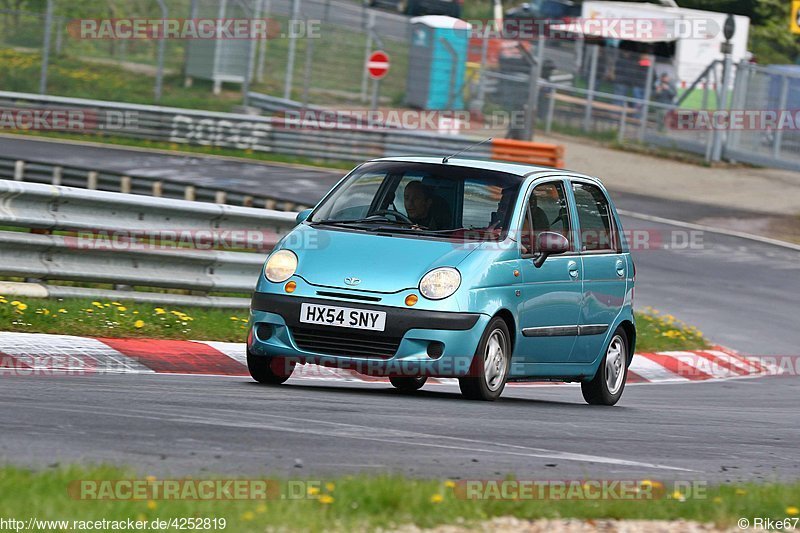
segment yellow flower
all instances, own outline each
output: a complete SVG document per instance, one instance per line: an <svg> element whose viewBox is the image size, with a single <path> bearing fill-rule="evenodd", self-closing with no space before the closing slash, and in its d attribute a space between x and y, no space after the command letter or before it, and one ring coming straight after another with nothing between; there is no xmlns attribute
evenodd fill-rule
<svg viewBox="0 0 800 533"><path fill-rule="evenodd" d="M680 491L676 490L672 493L672 498L681 501L685 501L685 499L684 495Z"/></svg>
<svg viewBox="0 0 800 533"><path fill-rule="evenodd" d="M18 306L22 303L20 302L16 300L15 300L11 302L11 305L16 307L17 306Z"/></svg>
<svg viewBox="0 0 800 533"><path fill-rule="evenodd" d="M120 306L123 305L119 302L111 302L111 304L116 306Z"/></svg>
<svg viewBox="0 0 800 533"><path fill-rule="evenodd" d="M326 483L325 487L328 492L331 492L335 490L335 485L333 482L330 482Z"/></svg>
<svg viewBox="0 0 800 533"><path fill-rule="evenodd" d="M59 308L61 309L58 309L58 313L67 313L67 310L63 308Z"/></svg>
<svg viewBox="0 0 800 533"><path fill-rule="evenodd" d="M320 495L319 501L320 503L325 504L330 504L334 502L334 498L331 496L326 494L321 496Z"/></svg>
<svg viewBox="0 0 800 533"><path fill-rule="evenodd" d="M20 302L17 306L17 309L21 311L25 311L28 307L27 304L21 303Z"/></svg>
<svg viewBox="0 0 800 533"><path fill-rule="evenodd" d="M794 516L799 514L800 510L795 506L789 506L791 507L787 507L785 511L787 515Z"/></svg>
<svg viewBox="0 0 800 533"><path fill-rule="evenodd" d="M144 321L140 319L141 320L136 320L134 323L134 327L138 329L138 328L142 328L145 324L145 322Z"/></svg>
<svg viewBox="0 0 800 533"><path fill-rule="evenodd" d="M747 492L744 489L738 488L735 490L735 494L741 496L746 495Z"/></svg>
<svg viewBox="0 0 800 533"><path fill-rule="evenodd" d="M653 484L653 482L651 480L647 479L641 481L641 486L643 487L648 486L652 486Z"/></svg>
<svg viewBox="0 0 800 533"><path fill-rule="evenodd" d="M231 315L230 320L234 321L238 321L239 319L238 317L232 316Z"/></svg>
<svg viewBox="0 0 800 533"><path fill-rule="evenodd" d="M127 308L123 306L119 306L117 309L118 311L123 312L127 310Z"/></svg>
<svg viewBox="0 0 800 533"><path fill-rule="evenodd" d="M717 504L721 504L722 502L722 498L718 496L714 498L713 499L713 503Z"/></svg>
<svg viewBox="0 0 800 533"><path fill-rule="evenodd" d="M313 496L319 494L319 492L320 492L318 487L311 486L307 488L307 493L309 496Z"/></svg>
<svg viewBox="0 0 800 533"><path fill-rule="evenodd" d="M242 519L246 521L251 521L253 520L255 516L253 512L251 511L246 511L246 512L242 514Z"/></svg>
<svg viewBox="0 0 800 533"><path fill-rule="evenodd" d="M454 488L456 485L456 483L451 480L446 480L444 483L445 487L450 488Z"/></svg>
<svg viewBox="0 0 800 533"><path fill-rule="evenodd" d="M262 514L266 512L267 511L267 507L265 504L261 504L256 508L256 512L260 514Z"/></svg>
<svg viewBox="0 0 800 533"><path fill-rule="evenodd" d="M145 479L149 482L151 482L151 483L157 480L156 476L152 475L147 475Z"/></svg>
<svg viewBox="0 0 800 533"><path fill-rule="evenodd" d="M157 508L157 504L155 501L151 500L150 499L147 503L147 508L151 510L155 510Z"/></svg>
<svg viewBox="0 0 800 533"><path fill-rule="evenodd" d="M433 494L430 499L431 503L437 504L442 502L444 497L440 494Z"/></svg>
<svg viewBox="0 0 800 533"><path fill-rule="evenodd" d="M103 304L97 301L93 301L92 303L91 301L91 305L101 308L103 307Z"/></svg>
<svg viewBox="0 0 800 533"><path fill-rule="evenodd" d="M92 313L93 311L93 309L91 308L87 308L84 310L88 313Z"/></svg>
<svg viewBox="0 0 800 533"><path fill-rule="evenodd" d="M155 308L154 311L157 315L165 314L166 312L164 309L159 307L160 308Z"/></svg>

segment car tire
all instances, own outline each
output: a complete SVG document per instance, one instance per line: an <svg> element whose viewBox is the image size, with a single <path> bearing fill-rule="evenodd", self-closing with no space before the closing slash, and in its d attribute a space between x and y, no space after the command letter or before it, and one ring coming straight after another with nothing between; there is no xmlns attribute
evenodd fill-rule
<svg viewBox="0 0 800 533"><path fill-rule="evenodd" d="M285 358L254 355L248 349L247 356L247 363L248 369L252 378L259 383L267 385L278 385L283 383L288 380L292 373L296 363Z"/></svg>
<svg viewBox="0 0 800 533"><path fill-rule="evenodd" d="M499 317L495 317L489 322L479 343L478 348L473 358L468 377L459 378L459 385L463 396L468 399L474 400L493 401L498 399L502 393L508 378L511 358L511 348L509 331L505 321Z"/></svg>
<svg viewBox="0 0 800 533"><path fill-rule="evenodd" d="M400 391L405 392L412 392L421 388L427 382L427 376L407 377L394 376L389 378L392 385Z"/></svg>
<svg viewBox="0 0 800 533"><path fill-rule="evenodd" d="M623 392L626 383L629 357L629 344L626 333L622 328L618 328L611 337L604 356L593 379L581 383L582 394L586 402L592 405L600 405L613 406L618 402Z"/></svg>

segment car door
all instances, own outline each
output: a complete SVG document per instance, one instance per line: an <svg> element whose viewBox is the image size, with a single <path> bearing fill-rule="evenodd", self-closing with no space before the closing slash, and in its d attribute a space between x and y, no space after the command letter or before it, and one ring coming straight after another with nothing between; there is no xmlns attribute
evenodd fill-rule
<svg viewBox="0 0 800 533"><path fill-rule="evenodd" d="M627 260L621 249L620 238L606 193L598 185L587 180L574 179L571 186L579 232L578 241L583 264L583 294L579 324L579 334L572 356L572 361L578 363L592 362L602 353L609 329L613 324L623 305L626 290Z"/></svg>
<svg viewBox="0 0 800 533"><path fill-rule="evenodd" d="M524 222L520 230L520 261L522 302L517 310L521 333L518 344L519 358L526 366L541 363L565 363L569 361L576 340L582 290L581 283L581 259L574 249L568 254L551 256L538 268L533 264L535 238L541 231L557 231L572 241L572 226L566 182L560 178L534 185L526 199L526 210ZM535 368L528 368L529 376L536 373Z"/></svg>

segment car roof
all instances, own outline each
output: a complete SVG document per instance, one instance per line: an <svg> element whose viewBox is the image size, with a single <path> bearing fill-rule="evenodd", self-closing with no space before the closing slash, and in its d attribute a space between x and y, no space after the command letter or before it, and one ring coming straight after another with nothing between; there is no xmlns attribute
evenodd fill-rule
<svg viewBox="0 0 800 533"><path fill-rule="evenodd" d="M442 157L410 156L400 156L398 157L388 157L370 160L374 162L392 161L396 162L423 163L456 166L489 170L525 177L538 174L555 172L562 173L571 177L586 178L597 182L601 181L595 177L564 169L541 166L505 161L459 157L448 158L447 163L442 163Z"/></svg>

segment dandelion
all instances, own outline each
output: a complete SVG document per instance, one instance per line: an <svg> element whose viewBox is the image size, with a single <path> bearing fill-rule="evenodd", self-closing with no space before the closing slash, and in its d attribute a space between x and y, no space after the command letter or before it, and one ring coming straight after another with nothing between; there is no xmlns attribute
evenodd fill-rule
<svg viewBox="0 0 800 533"><path fill-rule="evenodd" d="M785 511L787 515L794 516L799 515L800 511L797 506L789 506L791 507L787 507Z"/></svg>
<svg viewBox="0 0 800 533"><path fill-rule="evenodd" d="M103 304L97 301L94 301L90 304L96 307L101 308L103 307Z"/></svg>
<svg viewBox="0 0 800 533"><path fill-rule="evenodd" d="M721 504L722 502L722 498L718 496L712 499L713 503L717 504Z"/></svg>
<svg viewBox="0 0 800 533"><path fill-rule="evenodd" d="M159 307L154 309L155 314L159 315L164 314L167 312L162 308Z"/></svg>
<svg viewBox="0 0 800 533"><path fill-rule="evenodd" d="M330 482L326 483L325 487L328 492L331 492L335 490L335 485L333 482Z"/></svg>
<svg viewBox="0 0 800 533"><path fill-rule="evenodd" d="M445 487L449 488L453 488L457 485L451 480L446 480L444 483Z"/></svg>
<svg viewBox="0 0 800 533"><path fill-rule="evenodd" d="M246 521L252 521L255 517L254 513L251 511L247 511L241 515L242 519Z"/></svg>
<svg viewBox="0 0 800 533"><path fill-rule="evenodd" d="M239 319L238 317L232 316L230 318L231 321L238 321Z"/></svg>
<svg viewBox="0 0 800 533"><path fill-rule="evenodd" d="M735 491L735 494L739 496L742 496L747 494L746 490L745 490L741 488L737 488Z"/></svg>
<svg viewBox="0 0 800 533"><path fill-rule="evenodd" d="M319 494L320 491L318 487L310 486L307 490L307 494L310 496L314 496L318 494Z"/></svg>
<svg viewBox="0 0 800 533"><path fill-rule="evenodd" d="M150 499L147 503L147 508L151 510L155 510L157 508L157 504L155 501L151 500Z"/></svg>
<svg viewBox="0 0 800 533"><path fill-rule="evenodd" d="M440 494L433 494L430 499L431 503L437 504L442 502L444 497Z"/></svg>
<svg viewBox="0 0 800 533"><path fill-rule="evenodd" d="M119 302L111 302L111 304L116 306L120 306L123 305Z"/></svg>
<svg viewBox="0 0 800 533"><path fill-rule="evenodd" d="M149 482L154 482L157 480L156 476L152 475L147 475L145 479Z"/></svg>
<svg viewBox="0 0 800 533"><path fill-rule="evenodd" d="M324 495L320 496L319 501L320 503L325 504L330 504L334 502L334 498L332 496L325 494L327 495Z"/></svg>
<svg viewBox="0 0 800 533"><path fill-rule="evenodd" d="M141 320L136 320L134 323L134 327L138 329L143 327L145 324L145 322L144 321L140 319Z"/></svg>
<svg viewBox="0 0 800 533"><path fill-rule="evenodd" d="M9 304L15 307L21 305L21 302L15 300L13 301Z"/></svg>
<svg viewBox="0 0 800 533"><path fill-rule="evenodd" d="M24 311L28 308L27 304L21 303L20 303L16 306L19 311Z"/></svg>
<svg viewBox="0 0 800 533"><path fill-rule="evenodd" d="M118 311L123 312L127 310L127 308L123 306L119 306L117 309Z"/></svg>
<svg viewBox="0 0 800 533"><path fill-rule="evenodd" d="M677 490L675 490L672 494L672 498L679 501L684 502L686 499L684 495L684 494Z"/></svg>
<svg viewBox="0 0 800 533"><path fill-rule="evenodd" d="M266 512L267 511L267 507L265 504L261 504L256 508L256 512L260 514L262 514Z"/></svg>
<svg viewBox="0 0 800 533"><path fill-rule="evenodd" d="M59 308L58 311L58 313L67 313L67 310L63 308Z"/></svg>
<svg viewBox="0 0 800 533"><path fill-rule="evenodd" d="M93 313L94 310L91 308L87 308L84 310L88 313Z"/></svg>

